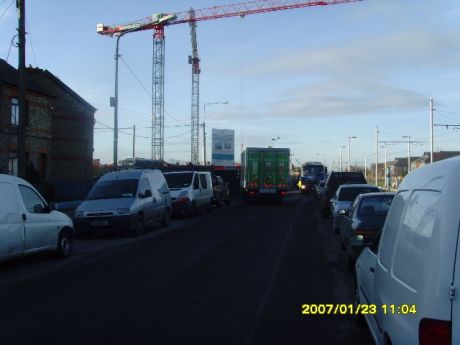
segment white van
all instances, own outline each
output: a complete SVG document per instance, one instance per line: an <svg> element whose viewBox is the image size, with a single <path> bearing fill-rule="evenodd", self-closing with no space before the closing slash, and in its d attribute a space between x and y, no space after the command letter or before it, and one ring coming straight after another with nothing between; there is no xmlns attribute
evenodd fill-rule
<svg viewBox="0 0 460 345"><path fill-rule="evenodd" d="M376 305L376 314L364 315L376 344L408 345L423 344L460 344L460 303L456 294L460 286L460 257L459 248L460 202L460 156L435 163L416 170L406 176L394 198L382 231L382 235L377 254L367 247L356 261L356 304Z"/></svg>
<svg viewBox="0 0 460 345"><path fill-rule="evenodd" d="M0 261L25 254L42 251L55 250L60 257L66 257L71 256L74 233L74 229L72 221L69 217L62 213L57 211L52 211L41 195L36 190L33 186L23 179L8 175L0 174Z"/></svg>
<svg viewBox="0 0 460 345"><path fill-rule="evenodd" d="M186 171L179 172L168 172L164 174L170 188L173 211L176 214L186 214L193 217L198 210L206 209L208 210L212 209L213 203L213 187L210 172Z"/></svg>
<svg viewBox="0 0 460 345"><path fill-rule="evenodd" d="M160 222L165 226L169 226L171 211L171 200L168 186L165 179L159 170L125 170L107 173L100 178L89 193L86 198L78 207L75 212L75 223L79 234L86 235L97 233L132 232L136 235L142 235L145 230L145 226Z"/></svg>

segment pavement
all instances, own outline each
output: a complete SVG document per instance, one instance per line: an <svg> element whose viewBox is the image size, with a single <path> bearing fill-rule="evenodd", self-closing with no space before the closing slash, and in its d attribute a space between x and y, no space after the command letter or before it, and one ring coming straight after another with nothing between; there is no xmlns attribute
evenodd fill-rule
<svg viewBox="0 0 460 345"><path fill-rule="evenodd" d="M74 256L65 260L56 260L50 255L37 255L0 264L0 344L284 344L372 344L372 339L367 329L357 325L350 315L302 315L302 304L320 304L352 303L352 275L346 271L338 237L332 231L328 221L321 219L317 201L311 196L292 193L279 205L268 202L245 204L239 202L190 219L175 219L168 228L153 228L142 238L114 237L75 241Z"/></svg>

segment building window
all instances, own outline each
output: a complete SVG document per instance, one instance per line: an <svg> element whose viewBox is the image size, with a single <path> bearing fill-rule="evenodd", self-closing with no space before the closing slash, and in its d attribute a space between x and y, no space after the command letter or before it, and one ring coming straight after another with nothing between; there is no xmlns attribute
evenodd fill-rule
<svg viewBox="0 0 460 345"><path fill-rule="evenodd" d="M8 174L15 176L19 175L18 174L18 161L16 153L11 153L10 151L9 155L8 166Z"/></svg>
<svg viewBox="0 0 460 345"><path fill-rule="evenodd" d="M19 124L19 103L17 98L12 98L11 103L11 125L14 126L18 126Z"/></svg>

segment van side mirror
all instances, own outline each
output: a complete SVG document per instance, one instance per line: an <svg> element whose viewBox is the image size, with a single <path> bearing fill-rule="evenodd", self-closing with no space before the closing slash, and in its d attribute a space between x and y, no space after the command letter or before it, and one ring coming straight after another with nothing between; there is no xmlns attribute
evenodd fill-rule
<svg viewBox="0 0 460 345"><path fill-rule="evenodd" d="M143 193L140 193L139 196L141 198L145 198L152 197L152 193L151 190L147 190Z"/></svg>

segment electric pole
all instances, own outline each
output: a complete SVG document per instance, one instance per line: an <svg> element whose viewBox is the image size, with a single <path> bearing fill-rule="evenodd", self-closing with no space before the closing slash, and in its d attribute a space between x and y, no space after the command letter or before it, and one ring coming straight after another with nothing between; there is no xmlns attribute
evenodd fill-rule
<svg viewBox="0 0 460 345"><path fill-rule="evenodd" d="M433 121L433 109L434 111L433 104L433 99L431 96L430 101L430 163L433 163L433 154L434 148L433 150L434 145L433 126L434 126Z"/></svg>
<svg viewBox="0 0 460 345"><path fill-rule="evenodd" d="M26 89L25 85L26 81L25 52L26 47L25 16L25 0L17 0L18 17L19 17L18 29L19 45L18 43L19 57L18 61L19 81L19 111L18 134L17 148L18 170L18 176L22 178L26 178L26 163L25 159L26 143L26 135L25 131L26 123L26 102L25 95Z"/></svg>
<svg viewBox="0 0 460 345"><path fill-rule="evenodd" d="M136 132L136 127L137 126L133 125L133 152L132 157L135 158L135 148Z"/></svg>
<svg viewBox="0 0 460 345"><path fill-rule="evenodd" d="M379 133L378 126L376 126L376 158L375 175L375 185L378 186L378 153L379 137L378 139Z"/></svg>

